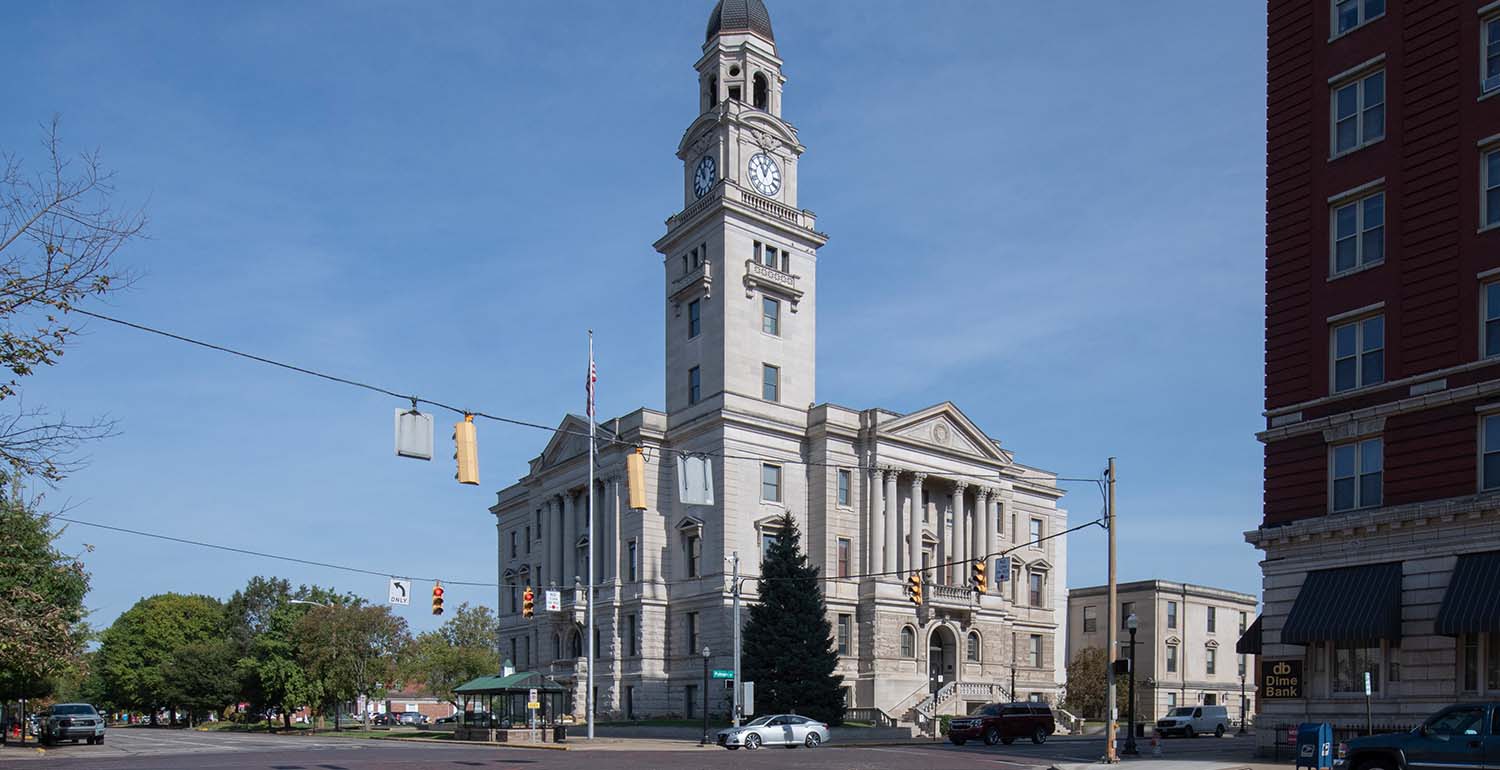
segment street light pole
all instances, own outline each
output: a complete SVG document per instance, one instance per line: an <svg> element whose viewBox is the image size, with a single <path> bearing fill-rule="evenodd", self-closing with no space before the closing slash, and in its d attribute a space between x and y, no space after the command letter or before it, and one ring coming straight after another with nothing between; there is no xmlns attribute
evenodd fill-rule
<svg viewBox="0 0 1500 770"><path fill-rule="evenodd" d="M1115 458L1110 457L1107 468L1107 536L1108 546L1107 569L1107 621L1106 644L1109 659L1106 671L1106 726L1105 733L1106 745L1105 762L1111 764L1118 762L1116 742L1117 738L1117 693L1113 662L1118 652L1117 638L1118 622L1116 546L1117 534L1115 500Z"/></svg>
<svg viewBox="0 0 1500 770"><path fill-rule="evenodd" d="M1135 687L1136 637L1138 626L1138 617L1132 612L1126 619L1127 628L1129 635L1129 671L1128 675L1129 721L1125 744L1122 753L1126 755L1139 755L1136 743L1136 708Z"/></svg>
<svg viewBox="0 0 1500 770"><path fill-rule="evenodd" d="M708 709L709 667L710 649L706 644L701 650L703 662L703 689L700 706L703 716L703 729L700 741L700 746L706 746L708 737Z"/></svg>
<svg viewBox="0 0 1500 770"><path fill-rule="evenodd" d="M1241 710L1240 713L1240 724L1238 734L1242 735L1246 734L1247 703L1246 698L1246 675L1242 671L1240 675L1241 692L1240 703ZM1241 658L1242 664L1244 659Z"/></svg>

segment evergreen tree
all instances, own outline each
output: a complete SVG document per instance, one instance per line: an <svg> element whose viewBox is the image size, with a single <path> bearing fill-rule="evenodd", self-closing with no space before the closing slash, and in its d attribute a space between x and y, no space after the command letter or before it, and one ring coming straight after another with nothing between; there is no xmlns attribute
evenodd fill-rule
<svg viewBox="0 0 1500 770"><path fill-rule="evenodd" d="M757 713L795 713L835 725L842 723L844 704L841 675L834 674L838 657L817 568L809 565L800 545L800 533L790 513L782 515L779 532L762 563L758 602L751 605L742 641L743 671L746 681L754 682Z"/></svg>

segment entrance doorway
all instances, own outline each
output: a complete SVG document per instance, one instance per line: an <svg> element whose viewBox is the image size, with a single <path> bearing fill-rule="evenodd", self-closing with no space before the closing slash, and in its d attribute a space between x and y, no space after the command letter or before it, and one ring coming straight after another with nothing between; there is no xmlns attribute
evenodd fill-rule
<svg viewBox="0 0 1500 770"><path fill-rule="evenodd" d="M944 626L935 627L929 637L929 686L931 692L936 692L955 678L957 654L957 640L951 629Z"/></svg>

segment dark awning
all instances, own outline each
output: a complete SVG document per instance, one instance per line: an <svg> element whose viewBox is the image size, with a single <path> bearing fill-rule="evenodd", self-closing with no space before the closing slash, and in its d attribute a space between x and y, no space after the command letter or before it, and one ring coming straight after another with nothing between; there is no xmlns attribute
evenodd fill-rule
<svg viewBox="0 0 1500 770"><path fill-rule="evenodd" d="M1308 574L1281 631L1280 642L1291 644L1305 644L1321 641L1398 641L1401 636L1401 599L1402 565L1396 562L1317 571Z"/></svg>
<svg viewBox="0 0 1500 770"><path fill-rule="evenodd" d="M1457 562L1436 620L1436 633L1451 636L1468 633L1500 632L1500 551L1461 555Z"/></svg>
<svg viewBox="0 0 1500 770"><path fill-rule="evenodd" d="M1260 655L1262 648L1262 619L1258 616L1240 637L1236 645L1236 654Z"/></svg>

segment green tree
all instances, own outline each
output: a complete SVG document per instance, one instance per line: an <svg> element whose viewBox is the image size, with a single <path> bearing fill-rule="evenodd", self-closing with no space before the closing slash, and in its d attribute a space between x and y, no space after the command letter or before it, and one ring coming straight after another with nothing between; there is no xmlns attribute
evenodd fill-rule
<svg viewBox="0 0 1500 770"><path fill-rule="evenodd" d="M188 643L174 651L165 668L163 682L166 701L187 710L191 724L196 715L206 712L217 712L236 701L239 689L236 673L236 647L228 638Z"/></svg>
<svg viewBox="0 0 1500 770"><path fill-rule="evenodd" d="M304 667L297 653L296 632L298 622L314 607L284 602L266 615L264 628L253 638L246 656L239 663L242 693L256 711L273 708L281 711L284 727L290 728L290 713L303 705L317 705L321 699L319 688Z"/></svg>
<svg viewBox="0 0 1500 770"><path fill-rule="evenodd" d="M834 674L838 658L817 567L809 565L800 547L800 533L790 513L782 515L779 531L762 562L758 601L751 605L742 641L743 670L746 681L755 681L757 709L764 713L793 712L835 725L841 724L844 711L841 675Z"/></svg>
<svg viewBox="0 0 1500 770"><path fill-rule="evenodd" d="M83 646L89 632L83 620L83 599L89 587L89 578L80 559L60 552L55 543L61 532L53 528L49 517L34 510L35 504L24 499L16 483L5 486L0 475L0 700L40 697L50 692L56 679L81 670Z"/></svg>
<svg viewBox="0 0 1500 770"><path fill-rule="evenodd" d="M1063 706L1086 719L1106 719L1105 706L1107 698L1107 670L1109 662L1103 648L1092 647L1080 650L1068 664ZM1117 707L1123 720L1128 712L1128 679L1122 676L1117 679Z"/></svg>
<svg viewBox="0 0 1500 770"><path fill-rule="evenodd" d="M335 703L352 701L361 695L377 699L384 694L384 687L398 681L402 657L411 641L405 620L392 614L387 606L334 606L313 608L297 621L294 634L298 659L309 674L324 699Z"/></svg>
<svg viewBox="0 0 1500 770"><path fill-rule="evenodd" d="M403 674L405 681L419 683L429 692L445 699L457 707L458 703L454 688L477 677L497 672L499 668L496 649L498 622L494 614L485 606L471 607L465 602L459 606L452 617L438 629L419 634L409 648Z"/></svg>
<svg viewBox="0 0 1500 770"><path fill-rule="evenodd" d="M98 658L98 670L109 700L123 707L147 710L154 714L157 709L179 707L167 685L167 676L177 652L190 644L216 641L225 638L224 608L218 600L208 596L167 593L142 599L120 616L102 635Z"/></svg>

